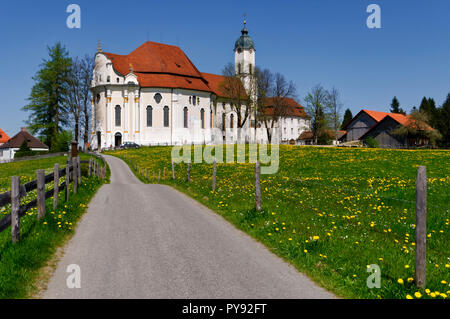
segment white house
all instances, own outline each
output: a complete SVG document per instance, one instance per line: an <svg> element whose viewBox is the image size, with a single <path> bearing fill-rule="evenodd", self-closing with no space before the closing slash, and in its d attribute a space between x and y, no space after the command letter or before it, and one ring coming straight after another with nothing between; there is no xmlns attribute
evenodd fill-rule
<svg viewBox="0 0 450 319"><path fill-rule="evenodd" d="M141 145L201 143L217 143L217 135L212 133L219 129L224 133L219 139L225 139L225 130L237 128L237 115L230 104L230 100L222 93L221 84L226 78L221 75L200 72L187 56L179 47L155 42L147 42L127 55L121 55L104 52L99 48L95 56L95 67L93 71L92 94L92 118L90 147L94 149L118 146L127 140ZM242 84L249 93L251 86L251 79L255 66L255 46L244 23L244 27L234 47L236 73L241 75ZM283 139L296 139L310 122L300 121L301 117L296 116L287 118L289 123L281 124L287 131ZM254 127L254 116L246 121L244 128ZM265 138L245 136L245 140Z"/></svg>
<svg viewBox="0 0 450 319"><path fill-rule="evenodd" d="M14 155L20 148L25 141L26 141L29 148L33 151L47 151L49 150L48 146L43 143L29 133L26 128L22 128L20 132L13 137L9 139L5 144L0 145L0 160L9 160L14 159Z"/></svg>

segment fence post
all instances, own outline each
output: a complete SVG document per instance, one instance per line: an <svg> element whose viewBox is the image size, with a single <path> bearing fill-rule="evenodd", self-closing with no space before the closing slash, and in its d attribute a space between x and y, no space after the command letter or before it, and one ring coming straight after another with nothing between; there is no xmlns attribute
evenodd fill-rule
<svg viewBox="0 0 450 319"><path fill-rule="evenodd" d="M419 166L418 171L416 185L416 226L415 249L415 271L416 285L421 288L424 288L426 284L426 229L427 207L427 181L426 166Z"/></svg>
<svg viewBox="0 0 450 319"><path fill-rule="evenodd" d="M92 173L92 158L90 158L89 161L89 165L88 176L91 177Z"/></svg>
<svg viewBox="0 0 450 319"><path fill-rule="evenodd" d="M175 172L174 161L172 161L172 179L175 180Z"/></svg>
<svg viewBox="0 0 450 319"><path fill-rule="evenodd" d="M166 174L166 167L164 167L163 170L163 180L165 180Z"/></svg>
<svg viewBox="0 0 450 319"><path fill-rule="evenodd" d="M73 178L73 191L75 195L77 192L77 162L76 158L72 158L72 162L73 170L72 174Z"/></svg>
<svg viewBox="0 0 450 319"><path fill-rule="evenodd" d="M155 173L153 170L153 174L152 183L154 183L155 177Z"/></svg>
<svg viewBox="0 0 450 319"><path fill-rule="evenodd" d="M79 186L81 183L81 160L79 155L77 158L77 168L78 182Z"/></svg>
<svg viewBox="0 0 450 319"><path fill-rule="evenodd" d="M45 171L43 170L37 170L37 215L38 221L42 219L45 215L45 208L46 210L45 201Z"/></svg>
<svg viewBox="0 0 450 319"><path fill-rule="evenodd" d="M260 165L259 161L256 161L255 166L255 191L256 209L257 211L261 211L261 197L260 178Z"/></svg>
<svg viewBox="0 0 450 319"><path fill-rule="evenodd" d="M217 163L216 158L214 158L213 167L212 185L212 190L215 191L216 187L216 177L217 167Z"/></svg>
<svg viewBox="0 0 450 319"><path fill-rule="evenodd" d="M69 199L69 195L70 191L69 192L70 178L70 162L69 159L66 163L66 169L65 167L66 175L66 187L65 191L66 195L66 203Z"/></svg>
<svg viewBox="0 0 450 319"><path fill-rule="evenodd" d="M158 184L160 182L161 172L161 170L159 170L158 175Z"/></svg>
<svg viewBox="0 0 450 319"><path fill-rule="evenodd" d="M59 164L57 163L55 163L54 168L54 184L53 203L53 207L54 211L56 209L58 205L59 193Z"/></svg>
<svg viewBox="0 0 450 319"><path fill-rule="evenodd" d="M11 237L13 243L17 243L20 238L20 220L19 216L20 200L20 176L12 176L11 179Z"/></svg>
<svg viewBox="0 0 450 319"><path fill-rule="evenodd" d="M187 165L187 182L190 182L190 176L191 166L191 162L189 161Z"/></svg>

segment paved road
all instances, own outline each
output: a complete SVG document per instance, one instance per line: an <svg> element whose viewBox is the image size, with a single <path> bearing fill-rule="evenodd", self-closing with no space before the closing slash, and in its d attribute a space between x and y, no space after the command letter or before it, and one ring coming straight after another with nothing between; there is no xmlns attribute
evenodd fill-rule
<svg viewBox="0 0 450 319"><path fill-rule="evenodd" d="M90 203L88 211L81 220L74 236L66 248L64 257L60 261L47 289L43 294L44 298L250 298L335 298L332 294L317 286L305 276L270 252L265 247L235 228L221 217L178 191L163 185L145 185L138 180L123 161L114 157L105 156L111 168L111 184L103 186ZM78 264L81 270L81 289L68 289L66 281L69 274L66 270L69 264Z"/></svg>

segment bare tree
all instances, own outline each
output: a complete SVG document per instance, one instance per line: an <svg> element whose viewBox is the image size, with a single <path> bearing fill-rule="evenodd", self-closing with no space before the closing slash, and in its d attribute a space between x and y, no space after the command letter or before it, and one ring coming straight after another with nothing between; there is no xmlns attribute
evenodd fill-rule
<svg viewBox="0 0 450 319"><path fill-rule="evenodd" d="M219 86L219 90L221 91L221 95L227 99L230 103L232 111L236 112L237 120L237 128L243 128L246 122L249 118L251 113L251 107L252 105L250 95L251 97L252 92L247 92L243 84L243 76L235 73L235 68L231 62L224 67L223 72L224 78L223 82ZM250 87L254 87L251 84Z"/></svg>
<svg viewBox="0 0 450 319"><path fill-rule="evenodd" d="M342 104L340 101L340 95L338 90L334 87L328 93L326 105L327 112L326 112L329 118L329 121L333 129L334 133L334 138L336 142L338 138L338 131L340 127L341 122L341 118Z"/></svg>
<svg viewBox="0 0 450 319"><path fill-rule="evenodd" d="M90 100L90 89L92 77L92 72L94 64L93 59L88 56L81 59L77 57L73 61L72 69L70 73L69 88L69 93L66 100L70 116L73 120L74 138L75 141L79 142L81 132L83 132L83 136L84 148L87 148L88 141L90 112L89 110Z"/></svg>
<svg viewBox="0 0 450 319"><path fill-rule="evenodd" d="M280 125L280 119L288 114L289 110L286 100L288 98L296 98L296 87L292 81L288 82L282 74L278 73L273 75L269 70L265 69L266 70L257 70L256 74L257 92L257 107L258 113L257 117L259 122L263 123L267 131L268 142L271 143L273 130L276 124Z"/></svg>
<svg viewBox="0 0 450 319"><path fill-rule="evenodd" d="M84 117L82 125L83 125L83 139L84 149L87 150L89 142L89 131L90 131L89 127L90 119L92 115L90 111L91 110L90 103L91 100L90 95L90 90L92 79L93 74L92 70L94 69L95 63L93 58L87 55L81 60L82 73L81 71L82 79L82 101L83 113Z"/></svg>
<svg viewBox="0 0 450 319"><path fill-rule="evenodd" d="M311 117L311 127L313 135L314 142L317 146L318 143L318 139L326 134L327 122L325 110L329 94L320 84L314 86L305 98L306 108L307 112Z"/></svg>

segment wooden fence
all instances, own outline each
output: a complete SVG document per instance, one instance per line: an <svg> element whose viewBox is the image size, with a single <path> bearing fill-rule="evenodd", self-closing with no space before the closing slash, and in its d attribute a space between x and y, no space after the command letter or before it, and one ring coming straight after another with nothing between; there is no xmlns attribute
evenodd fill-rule
<svg viewBox="0 0 450 319"><path fill-rule="evenodd" d="M78 186L81 184L81 163L88 164L88 169L87 171L88 177L95 176L104 180L106 173L106 163L103 157L96 154L90 154L102 160L103 166L99 165L99 162L92 159L81 161L79 156L67 161L66 167L60 169L58 163L55 164L53 173L45 175L45 171L41 169L36 171L37 179L21 185L19 176L11 176L11 190L0 195L0 208L11 203L11 213L4 216L0 221L0 233L11 226L11 235L13 244L20 240L20 218L24 217L30 209L37 207L37 219L40 220L45 216L46 210L46 200L53 197L53 207L55 210L58 205L59 193L65 190L65 202L69 200L69 190L70 184L72 181L73 192L77 193ZM20 205L20 199L36 189L37 193L36 198L25 204ZM45 191L45 184L53 182L53 189ZM59 178L65 176L65 181L59 184Z"/></svg>

